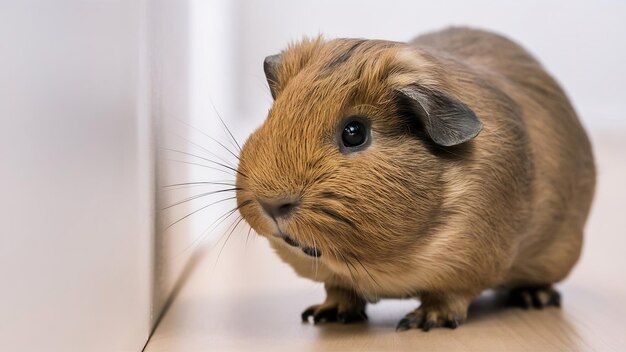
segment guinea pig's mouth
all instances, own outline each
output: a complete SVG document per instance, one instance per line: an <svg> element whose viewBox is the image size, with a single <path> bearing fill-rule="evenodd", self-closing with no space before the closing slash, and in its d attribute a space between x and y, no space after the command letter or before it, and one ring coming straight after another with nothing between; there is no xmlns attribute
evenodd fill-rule
<svg viewBox="0 0 626 352"><path fill-rule="evenodd" d="M321 250L320 250L316 247L305 246L300 244L300 243L288 235L283 233L279 233L278 237L282 238L285 242L291 246L296 247L300 247L304 254L305 254L312 257L319 257L322 255Z"/></svg>

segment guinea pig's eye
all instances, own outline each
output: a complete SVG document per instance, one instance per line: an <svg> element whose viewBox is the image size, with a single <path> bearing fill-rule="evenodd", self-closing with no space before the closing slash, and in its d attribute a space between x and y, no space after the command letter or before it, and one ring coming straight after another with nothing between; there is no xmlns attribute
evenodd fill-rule
<svg viewBox="0 0 626 352"><path fill-rule="evenodd" d="M341 135L341 142L347 151L355 151L364 149L367 145L369 138L370 133L369 130L369 125L360 119L350 119L344 126Z"/></svg>

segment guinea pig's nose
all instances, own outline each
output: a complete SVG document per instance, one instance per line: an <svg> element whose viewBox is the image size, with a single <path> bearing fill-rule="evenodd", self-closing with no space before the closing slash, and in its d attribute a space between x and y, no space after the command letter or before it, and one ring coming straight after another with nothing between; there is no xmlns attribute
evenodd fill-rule
<svg viewBox="0 0 626 352"><path fill-rule="evenodd" d="M270 216L275 219L288 216L290 214L298 207L299 201L297 197L280 197L269 199L265 198L263 199L259 199L259 202L264 211Z"/></svg>

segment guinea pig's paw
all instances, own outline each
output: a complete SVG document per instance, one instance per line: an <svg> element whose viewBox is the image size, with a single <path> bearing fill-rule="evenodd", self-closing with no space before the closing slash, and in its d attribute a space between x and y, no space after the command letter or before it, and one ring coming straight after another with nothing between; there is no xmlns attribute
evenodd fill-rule
<svg viewBox="0 0 626 352"><path fill-rule="evenodd" d="M540 309L550 306L561 307L561 297L558 291L550 286L538 286L536 287L522 287L516 288L510 291L508 303L511 306L519 307L525 309L535 308Z"/></svg>
<svg viewBox="0 0 626 352"><path fill-rule="evenodd" d="M308 322L310 317L313 317L313 321L316 325L321 322L329 322L350 323L363 321L367 320L367 316L365 312L366 303L364 299L351 289L342 288L328 285L325 285L326 293L326 299L324 303L318 305L314 305L306 309L301 316L303 322Z"/></svg>
<svg viewBox="0 0 626 352"><path fill-rule="evenodd" d="M395 331L403 331L411 329L421 329L424 331L428 331L433 328L438 327L447 327L452 329L456 328L464 322L466 314L466 312L455 312L446 307L430 306L420 306L420 307L409 313L399 321Z"/></svg>
<svg viewBox="0 0 626 352"><path fill-rule="evenodd" d="M301 316L303 322L308 322L310 317L313 317L314 325L323 322L337 322L346 324L348 323L359 322L367 320L367 316L364 307L360 307L344 306L338 303L331 303L325 302L324 304L314 305L306 309Z"/></svg>

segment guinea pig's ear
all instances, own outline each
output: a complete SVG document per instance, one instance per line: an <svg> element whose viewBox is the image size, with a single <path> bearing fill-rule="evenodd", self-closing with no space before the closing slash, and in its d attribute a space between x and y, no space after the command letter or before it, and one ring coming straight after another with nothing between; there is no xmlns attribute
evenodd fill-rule
<svg viewBox="0 0 626 352"><path fill-rule="evenodd" d="M278 71L280 67L282 59L281 54L275 54L277 55L272 55L265 58L263 67L270 89L273 99L276 99L278 87Z"/></svg>
<svg viewBox="0 0 626 352"><path fill-rule="evenodd" d="M426 132L432 141L441 146L453 146L461 144L470 140L477 136L483 127L482 123L468 106L454 98L443 93L416 85L413 85L398 89L398 91L404 99L403 100L408 102L420 121L424 127Z"/></svg>

